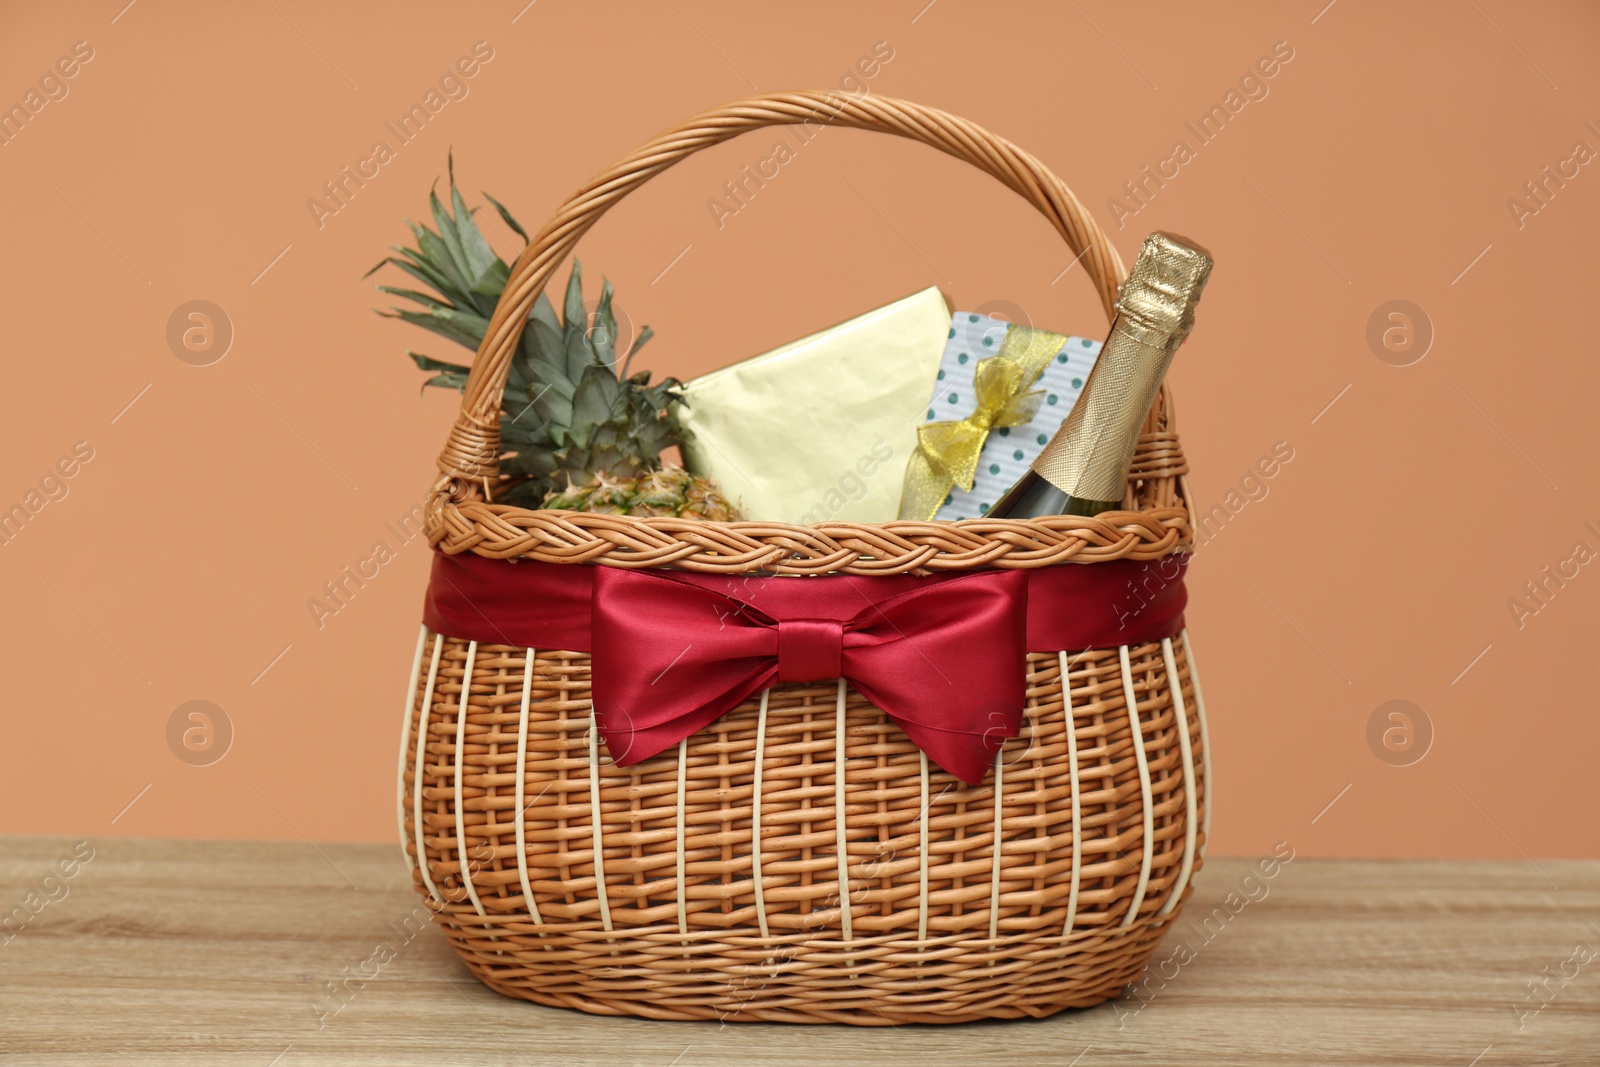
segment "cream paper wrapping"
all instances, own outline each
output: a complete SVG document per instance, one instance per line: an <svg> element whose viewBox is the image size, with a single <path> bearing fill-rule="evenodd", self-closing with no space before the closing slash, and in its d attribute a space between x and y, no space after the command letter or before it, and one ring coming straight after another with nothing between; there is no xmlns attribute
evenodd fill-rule
<svg viewBox="0 0 1600 1067"><path fill-rule="evenodd" d="M834 520L879 523L896 519L907 461L917 442L916 429L927 415L928 384L937 374L950 328L950 306L938 288L929 288L839 325L687 382L682 420L690 435L682 450L688 470L710 477L749 519L804 523Z"/></svg>

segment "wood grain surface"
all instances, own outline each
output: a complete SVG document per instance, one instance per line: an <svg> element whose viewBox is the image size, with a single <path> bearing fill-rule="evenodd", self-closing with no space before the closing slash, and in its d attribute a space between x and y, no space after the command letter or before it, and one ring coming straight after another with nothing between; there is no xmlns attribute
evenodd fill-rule
<svg viewBox="0 0 1600 1067"><path fill-rule="evenodd" d="M414 930L423 913L396 848L377 845L0 837L0 1062L43 1065L192 1063L276 1067L316 1064L555 1065L666 1067L784 1065L1060 1064L1415 1065L1600 1065L1600 862L1291 861L1262 879L1252 859L1210 858L1182 920L1158 949L1148 979L1111 1004L1037 1021L884 1028L668 1023L595 1017L504 999L471 980L435 929Z"/></svg>

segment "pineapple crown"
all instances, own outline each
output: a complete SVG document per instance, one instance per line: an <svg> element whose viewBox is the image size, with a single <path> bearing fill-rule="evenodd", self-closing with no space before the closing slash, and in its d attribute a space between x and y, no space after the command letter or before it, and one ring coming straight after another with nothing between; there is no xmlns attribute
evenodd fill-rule
<svg viewBox="0 0 1600 1067"><path fill-rule="evenodd" d="M583 297L581 264L574 259L560 317L545 293L537 298L512 359L501 405L501 472L508 477L497 496L511 504L536 508L554 490L595 484L601 475L629 477L661 467L660 452L685 438L674 409L684 401L674 377L652 384L649 370L630 373L632 359L653 333L646 325L618 362L616 320L612 308L614 289L605 279L594 313L589 315ZM416 305L380 311L380 315L410 322L476 352L509 276L509 266L492 251L455 185L452 158L448 161L450 207L431 189L430 204L437 231L407 219L417 247L398 246L367 275L392 264L423 283L431 292L379 284L378 290ZM433 374L423 385L464 390L470 367L407 351L418 367ZM528 235L502 204L485 193L503 221L526 243Z"/></svg>

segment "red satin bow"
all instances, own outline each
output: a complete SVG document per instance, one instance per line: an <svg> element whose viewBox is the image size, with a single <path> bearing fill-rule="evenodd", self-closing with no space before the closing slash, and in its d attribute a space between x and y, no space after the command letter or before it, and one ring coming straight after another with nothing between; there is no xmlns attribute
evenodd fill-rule
<svg viewBox="0 0 1600 1067"><path fill-rule="evenodd" d="M1020 571L977 572L875 600L873 580L848 577L798 578L743 584L731 577L723 591L662 571L635 571L604 567L595 569L592 624L592 691L595 720L617 765L637 763L679 742L774 683L845 679L886 714L939 766L970 784L980 783L1002 742L1020 731L1025 696L1027 581Z"/></svg>
<svg viewBox="0 0 1600 1067"><path fill-rule="evenodd" d="M938 764L972 783L980 780L998 744L1019 729L1026 652L1076 651L1155 641L1175 635L1183 629L1185 556L954 575L788 577L649 571L435 553L423 620L432 632L489 644L591 653L595 717L617 764L637 762L676 743L775 681L849 679Z"/></svg>

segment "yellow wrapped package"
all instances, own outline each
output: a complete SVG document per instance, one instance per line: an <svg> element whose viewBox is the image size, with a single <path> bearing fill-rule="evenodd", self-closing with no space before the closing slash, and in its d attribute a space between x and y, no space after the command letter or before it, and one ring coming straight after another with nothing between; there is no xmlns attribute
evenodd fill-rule
<svg viewBox="0 0 1600 1067"><path fill-rule="evenodd" d="M836 520L879 524L897 518L907 462L917 443L917 429L927 417L928 390L938 371L950 324L950 306L938 288L930 288L825 330L685 383L686 408L679 411L690 436L682 451L689 471L710 477L749 519L803 523Z"/></svg>

